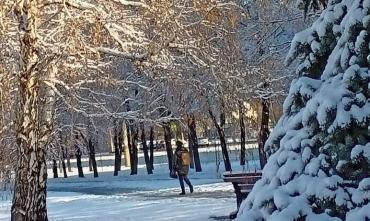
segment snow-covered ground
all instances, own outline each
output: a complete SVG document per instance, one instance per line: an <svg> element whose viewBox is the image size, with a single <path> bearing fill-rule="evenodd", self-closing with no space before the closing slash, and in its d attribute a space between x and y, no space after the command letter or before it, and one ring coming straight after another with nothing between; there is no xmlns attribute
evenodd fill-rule
<svg viewBox="0 0 370 221"><path fill-rule="evenodd" d="M76 177L77 169L73 168L73 172L69 174L69 178L48 179L48 213L50 221L71 220L96 220L113 221L117 220L128 221L143 221L147 220L160 221L170 220L183 221L193 221L212 220L210 216L226 216L237 207L232 185L222 182L221 176L223 169L223 162L219 164L219 172L215 160L215 154L209 147L208 152L203 150L200 154L202 162L203 172L197 173L191 170L189 176L195 188L194 193L183 196L177 195L180 191L178 180L169 178L168 164L160 162L154 165L155 169L153 175L147 175L144 164L139 166L139 175L129 176L129 168L123 168L118 177L113 177L113 166L105 166L99 169L99 178L93 178L91 173L85 168L85 178ZM0 221L10 220L10 195L3 192L0 202ZM254 169L257 164L254 160L249 161L249 165L242 169L238 164L237 152L230 152L234 171Z"/></svg>

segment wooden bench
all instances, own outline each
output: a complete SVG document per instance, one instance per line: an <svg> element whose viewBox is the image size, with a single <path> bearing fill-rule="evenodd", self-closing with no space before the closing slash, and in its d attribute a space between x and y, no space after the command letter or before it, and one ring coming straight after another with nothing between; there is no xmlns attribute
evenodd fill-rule
<svg viewBox="0 0 370 221"><path fill-rule="evenodd" d="M251 191L255 183L262 177L262 173L258 172L226 172L223 174L223 178L224 182L230 182L233 184L235 195L236 193L237 205L237 210L231 213L230 215L230 219L232 219L236 218L237 213L242 202L248 195Z"/></svg>

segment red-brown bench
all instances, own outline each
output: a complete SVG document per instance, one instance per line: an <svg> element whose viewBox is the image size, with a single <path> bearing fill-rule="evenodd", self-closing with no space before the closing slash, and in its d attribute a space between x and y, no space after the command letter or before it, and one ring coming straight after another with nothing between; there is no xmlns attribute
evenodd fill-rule
<svg viewBox="0 0 370 221"><path fill-rule="evenodd" d="M231 213L230 215L230 219L232 219L236 218L237 213L242 202L248 195L251 191L255 183L260 179L261 179L262 173L258 172L226 172L223 174L223 178L224 182L230 182L233 184L235 195L236 193L237 205L237 210Z"/></svg>

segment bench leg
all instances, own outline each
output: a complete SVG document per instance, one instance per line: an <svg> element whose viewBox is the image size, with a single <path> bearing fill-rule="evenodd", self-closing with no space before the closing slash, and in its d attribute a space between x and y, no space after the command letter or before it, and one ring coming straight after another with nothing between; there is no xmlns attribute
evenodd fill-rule
<svg viewBox="0 0 370 221"><path fill-rule="evenodd" d="M229 216L230 219L235 219L239 210L240 206L243 201L247 196L249 194L245 193L242 193L240 188L237 183L233 183L234 189L234 191L236 195L237 206L237 210L231 213Z"/></svg>
<svg viewBox="0 0 370 221"><path fill-rule="evenodd" d="M243 194L241 192L240 188L237 183L233 183L234 191L236 195L237 209L236 211L232 212L229 216L230 219L235 219L237 216L238 211L241 204L243 200Z"/></svg>
<svg viewBox="0 0 370 221"><path fill-rule="evenodd" d="M234 191L236 195L237 204L237 208L238 210L243 200L243 195L238 184L234 183L233 182L234 190Z"/></svg>

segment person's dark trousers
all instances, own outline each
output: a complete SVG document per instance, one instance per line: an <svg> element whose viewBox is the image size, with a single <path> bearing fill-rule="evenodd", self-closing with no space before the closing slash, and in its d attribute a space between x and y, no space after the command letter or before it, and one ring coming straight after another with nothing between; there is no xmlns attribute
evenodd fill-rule
<svg viewBox="0 0 370 221"><path fill-rule="evenodd" d="M191 194L193 191L193 187L190 181L187 176L188 175L179 175L181 174L178 175L181 188L182 192L180 193L185 194L185 190L184 181L185 179L186 184L189 186Z"/></svg>

